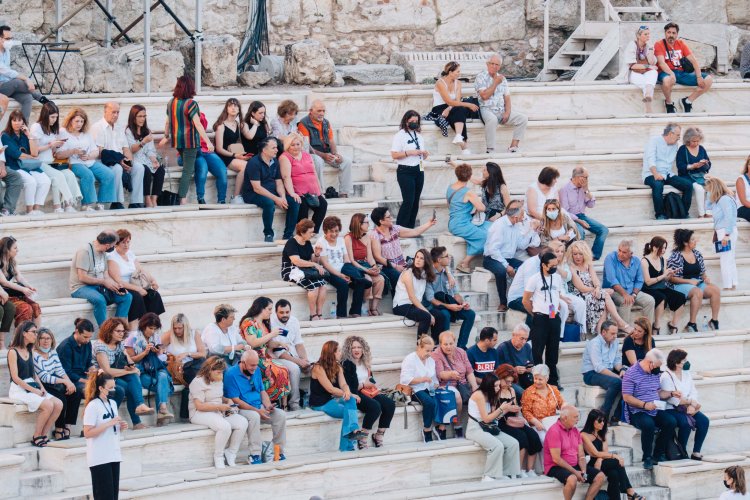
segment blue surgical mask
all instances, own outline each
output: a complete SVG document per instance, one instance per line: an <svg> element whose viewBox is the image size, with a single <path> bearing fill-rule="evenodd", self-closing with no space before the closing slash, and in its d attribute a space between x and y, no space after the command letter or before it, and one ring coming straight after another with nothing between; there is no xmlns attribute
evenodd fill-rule
<svg viewBox="0 0 750 500"><path fill-rule="evenodd" d="M559 215L559 211L557 210L550 210L546 212L547 217L551 219L551 220L555 220L557 219Z"/></svg>
<svg viewBox="0 0 750 500"><path fill-rule="evenodd" d="M39 347L39 350L44 353L46 354L48 353L52 350L50 346L50 348Z"/></svg>

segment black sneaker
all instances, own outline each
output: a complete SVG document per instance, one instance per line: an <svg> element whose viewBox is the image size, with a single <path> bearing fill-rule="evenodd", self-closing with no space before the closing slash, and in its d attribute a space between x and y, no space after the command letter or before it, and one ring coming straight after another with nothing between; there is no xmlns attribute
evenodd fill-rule
<svg viewBox="0 0 750 500"><path fill-rule="evenodd" d="M681 98L680 102L685 113L690 113L692 109L692 103L688 103L687 101L687 97L682 99Z"/></svg>
<svg viewBox="0 0 750 500"><path fill-rule="evenodd" d="M118 202L113 202L115 203L111 203L109 209L112 210L116 210L123 209L125 208L123 204Z"/></svg>
<svg viewBox="0 0 750 500"><path fill-rule="evenodd" d="M205 199L201 198L198 199L198 204L201 205L205 205L206 203Z"/></svg>
<svg viewBox="0 0 750 500"><path fill-rule="evenodd" d="M665 100L666 113L670 113L672 114L676 113L676 111L674 103L667 103Z"/></svg>
<svg viewBox="0 0 750 500"><path fill-rule="evenodd" d="M454 426L454 432L455 438L463 438L464 436L464 432L462 426Z"/></svg>
<svg viewBox="0 0 750 500"><path fill-rule="evenodd" d="M432 442L433 440L432 430L428 431L424 431L423 429L423 438L425 443Z"/></svg>
<svg viewBox="0 0 750 500"><path fill-rule="evenodd" d="M43 95L39 97L38 102L42 104L43 105L49 102L53 102Z"/></svg>
<svg viewBox="0 0 750 500"><path fill-rule="evenodd" d="M710 329L715 330L719 330L719 324L718 320L712 320L714 319L710 320L708 324L709 324Z"/></svg>
<svg viewBox="0 0 750 500"><path fill-rule="evenodd" d="M686 332L695 333L698 331L696 323L689 323L691 322L687 323L686 328L685 327Z"/></svg>
<svg viewBox="0 0 750 500"><path fill-rule="evenodd" d="M446 440L447 438L447 433L446 429L436 429L439 440Z"/></svg>
<svg viewBox="0 0 750 500"><path fill-rule="evenodd" d="M652 458L648 457L645 457L643 461L643 468L646 470L652 470L654 465Z"/></svg>

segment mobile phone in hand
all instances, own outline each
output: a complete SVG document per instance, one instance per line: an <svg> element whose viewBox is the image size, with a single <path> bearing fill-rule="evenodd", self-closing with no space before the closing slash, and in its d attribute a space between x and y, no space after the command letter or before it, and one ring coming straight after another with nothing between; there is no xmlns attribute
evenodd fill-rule
<svg viewBox="0 0 750 500"><path fill-rule="evenodd" d="M433 209L432 220L436 220L437 218L436 213L436 209Z"/></svg>

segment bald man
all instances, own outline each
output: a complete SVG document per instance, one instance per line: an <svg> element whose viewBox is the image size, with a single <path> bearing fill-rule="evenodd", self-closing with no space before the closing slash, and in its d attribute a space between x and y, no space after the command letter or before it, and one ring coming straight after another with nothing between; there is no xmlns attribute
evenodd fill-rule
<svg viewBox="0 0 750 500"><path fill-rule="evenodd" d="M511 98L507 80L500 72L502 65L502 57L498 54L493 54L486 62L487 70L480 72L475 79L475 89L479 97L480 111L485 127L486 150L488 154L495 151L495 137L498 124L513 127L513 134L511 143L507 151L513 153L519 151L519 143L524 137L528 121L527 116L511 109Z"/></svg>
<svg viewBox="0 0 750 500"><path fill-rule="evenodd" d="M247 434L250 453L248 460L249 465L261 464L262 440L260 430L261 422L270 423L272 428L273 443L280 447L280 460L285 460L283 450L286 440L286 416L283 410L275 408L264 388L261 373L258 354L253 350L243 352L240 363L228 369L224 375L224 397L232 400L239 408L239 414L248 420Z"/></svg>
<svg viewBox="0 0 750 500"><path fill-rule="evenodd" d="M127 173L130 178L129 186L132 191L130 208L143 208L143 188L144 166L140 164L132 165L132 153L128 144L123 128L117 126L120 113L120 106L117 102L111 101L104 104L104 117L92 125L90 132L99 149L99 157L104 161L102 153L106 150L121 154L125 157L119 162L107 166L112 169L114 177L116 201L110 204L110 209L120 209L124 208L123 172Z"/></svg>
<svg viewBox="0 0 750 500"><path fill-rule="evenodd" d="M339 197L350 197L353 193L353 186L351 168L351 160L339 154L335 143L333 130L329 121L325 118L326 108L324 103L320 100L313 100L308 115L301 119L298 125L298 131L305 137L309 144L316 164L316 169L321 187L325 190L322 175L322 168L317 168L321 162L339 170Z"/></svg>

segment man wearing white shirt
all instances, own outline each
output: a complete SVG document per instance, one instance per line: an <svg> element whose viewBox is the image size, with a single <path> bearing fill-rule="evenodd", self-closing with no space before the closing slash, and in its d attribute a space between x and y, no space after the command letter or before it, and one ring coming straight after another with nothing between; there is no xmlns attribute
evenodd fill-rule
<svg viewBox="0 0 750 500"><path fill-rule="evenodd" d="M274 353L278 362L288 369L290 378L291 392L289 400L289 411L296 411L301 409L299 402L300 398L300 384L302 371L309 373L311 367L301 335L299 319L291 315L291 303L285 299L281 299L275 303L275 313L271 317L271 327L280 329L283 333L275 337L274 340L285 346L275 348Z"/></svg>
<svg viewBox="0 0 750 500"><path fill-rule="evenodd" d="M513 277L522 263L521 259L525 254L526 248L540 245L540 239L536 230L539 224L536 220L528 221L523 207L523 203L519 200L511 200L508 204L505 215L496 221L490 226L484 248L483 267L494 274L500 302L497 309L501 313L508 310L507 287L507 276Z"/></svg>
<svg viewBox="0 0 750 500"><path fill-rule="evenodd" d="M103 162L102 151L107 150L122 154L126 157L120 162L110 166L115 176L115 191L117 201L110 205L110 209L124 209L124 192L122 179L123 171L127 172L131 177L133 192L133 199L137 199L139 191L141 202L131 203L130 208L140 208L142 204L144 167L140 164L132 165L132 154L128 145L123 129L116 127L120 111L119 103L109 101L104 106L104 117L92 125L90 133L99 148L100 158Z"/></svg>
<svg viewBox="0 0 750 500"><path fill-rule="evenodd" d="M209 352L209 355L215 355L223 357L229 365L235 365L239 360L242 352L253 349L242 337L238 327L234 325L236 309L228 304L220 304L214 308L214 313L215 322L206 326L201 334L201 337Z"/></svg>

